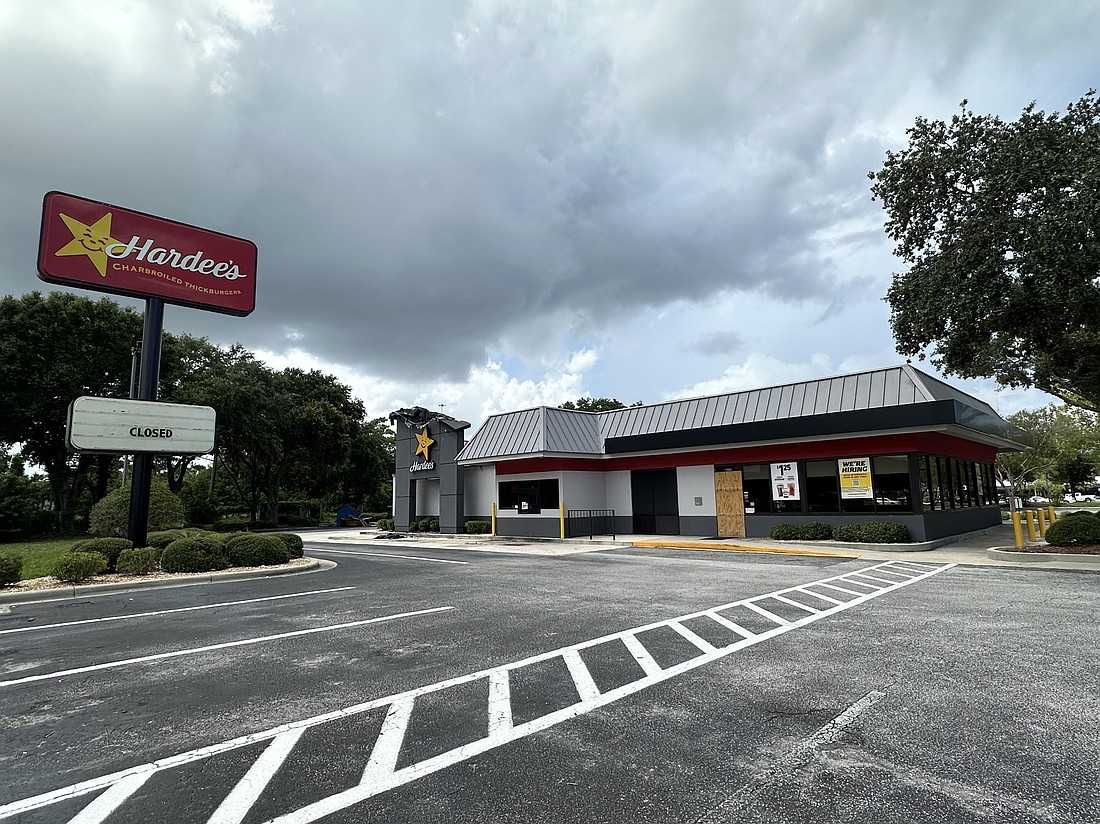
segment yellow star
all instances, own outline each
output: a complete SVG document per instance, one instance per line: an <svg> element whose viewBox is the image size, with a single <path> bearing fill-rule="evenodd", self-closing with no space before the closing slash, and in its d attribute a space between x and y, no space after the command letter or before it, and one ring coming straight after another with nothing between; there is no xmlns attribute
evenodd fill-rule
<svg viewBox="0 0 1100 824"><path fill-rule="evenodd" d="M425 461L430 460L429 455L429 447L436 442L431 437L426 427L422 432L415 434L418 443L418 447L413 456L423 454Z"/></svg>
<svg viewBox="0 0 1100 824"><path fill-rule="evenodd" d="M90 226L64 214L60 216L73 236L72 240L56 252L56 256L86 255L96 267L102 277L106 277L107 256L105 250L110 245L119 242L111 237L111 213L107 213Z"/></svg>

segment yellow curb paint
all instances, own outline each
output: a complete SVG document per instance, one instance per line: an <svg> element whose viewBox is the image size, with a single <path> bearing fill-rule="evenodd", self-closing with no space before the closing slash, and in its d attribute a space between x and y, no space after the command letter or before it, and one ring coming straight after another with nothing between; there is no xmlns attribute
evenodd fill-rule
<svg viewBox="0 0 1100 824"><path fill-rule="evenodd" d="M784 554L789 555L846 558L857 558L861 555L791 548L782 548L692 542L634 541L631 546L642 547L684 549L697 549L713 551L728 551L756 553Z"/></svg>

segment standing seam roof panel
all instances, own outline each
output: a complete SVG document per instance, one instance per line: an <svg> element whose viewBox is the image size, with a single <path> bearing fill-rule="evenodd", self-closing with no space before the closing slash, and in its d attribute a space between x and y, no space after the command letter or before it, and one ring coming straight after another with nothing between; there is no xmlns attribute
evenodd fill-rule
<svg viewBox="0 0 1100 824"><path fill-rule="evenodd" d="M885 379L884 402L888 406L900 405L901 401L900 396L900 373L894 369L885 374Z"/></svg>
<svg viewBox="0 0 1100 824"><path fill-rule="evenodd" d="M792 400L795 388L791 385L783 386L780 392L780 398L776 413L778 418L787 418L791 417L791 412Z"/></svg>
<svg viewBox="0 0 1100 824"><path fill-rule="evenodd" d="M885 373L881 371L875 371L870 374L869 404L873 408L881 408L885 406Z"/></svg>

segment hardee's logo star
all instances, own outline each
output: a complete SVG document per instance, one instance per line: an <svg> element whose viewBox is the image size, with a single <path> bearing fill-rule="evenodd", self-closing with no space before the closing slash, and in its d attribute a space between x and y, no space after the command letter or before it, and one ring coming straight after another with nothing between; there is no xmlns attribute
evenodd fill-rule
<svg viewBox="0 0 1100 824"><path fill-rule="evenodd" d="M58 256L86 255L96 267L102 277L106 277L107 255L105 249L112 244L118 244L118 241L111 237L111 213L108 213L89 226L64 214L59 215L73 236L72 240L54 254Z"/></svg>
<svg viewBox="0 0 1100 824"><path fill-rule="evenodd" d="M418 447L414 454L414 457L418 455L423 454L425 461L429 461L429 448L436 442L431 438L426 426L423 431L415 434L418 443Z"/></svg>

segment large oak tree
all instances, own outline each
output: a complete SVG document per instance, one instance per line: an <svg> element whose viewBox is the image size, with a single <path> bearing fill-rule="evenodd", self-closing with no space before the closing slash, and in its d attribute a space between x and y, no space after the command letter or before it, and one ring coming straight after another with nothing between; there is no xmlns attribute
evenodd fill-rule
<svg viewBox="0 0 1100 824"><path fill-rule="evenodd" d="M963 377L991 377L1008 386L1035 386L1074 405L1100 411L1100 102L1092 90L1062 114L1047 114L1030 105L1012 122L972 112L965 101L949 122L919 118L908 132L908 147L888 152L881 171L870 173L873 197L881 201L887 215L886 232L896 244L895 252L910 268L895 275L886 297L892 311L891 323L900 353L930 359L943 371Z"/></svg>

